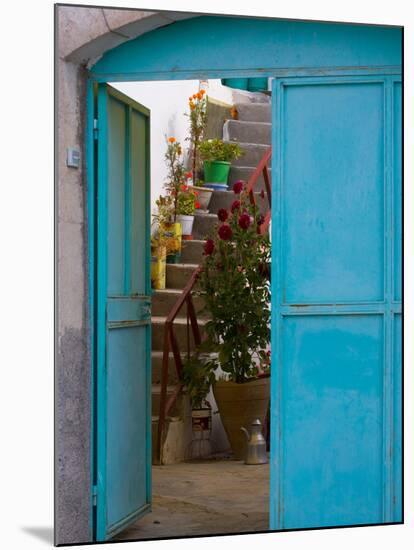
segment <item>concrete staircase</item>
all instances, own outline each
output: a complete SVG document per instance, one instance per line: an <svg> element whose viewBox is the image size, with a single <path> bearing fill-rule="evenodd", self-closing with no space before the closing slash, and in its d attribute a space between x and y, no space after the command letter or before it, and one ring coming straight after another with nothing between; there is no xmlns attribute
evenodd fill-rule
<svg viewBox="0 0 414 550"><path fill-rule="evenodd" d="M235 105L238 112L238 120L227 120L223 127L223 140L239 143L245 154L232 165L229 178L229 191L214 191L209 206L209 214L196 213L193 229L193 241L183 241L181 264L167 264L166 289L153 291L152 298L152 381L153 449L156 447L163 348L164 328L166 317L181 293L192 273L202 261L203 248L206 237L212 232L217 221L217 213L220 208L229 208L235 198L232 188L233 183L239 179L247 181L271 142L271 106L268 97L262 94L251 94L251 102L244 102L249 100L249 96L244 96L242 102ZM162 464L169 464L185 460L191 441L191 408L188 397L183 393L178 399L167 420L162 450ZM184 306L175 321L175 330L181 351L185 357L187 337L186 310ZM172 393L177 382L172 354L170 353L168 394ZM194 302L197 313L201 311L203 305L201 299L196 297ZM198 320L202 336L206 318L199 314ZM262 177L258 183L258 194L263 187L264 183ZM190 329L190 343L192 349L194 345Z"/></svg>

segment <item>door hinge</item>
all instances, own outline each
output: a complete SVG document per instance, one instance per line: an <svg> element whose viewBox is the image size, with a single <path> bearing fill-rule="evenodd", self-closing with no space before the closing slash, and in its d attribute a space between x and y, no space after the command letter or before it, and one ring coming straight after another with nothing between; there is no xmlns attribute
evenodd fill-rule
<svg viewBox="0 0 414 550"><path fill-rule="evenodd" d="M93 132L94 140L97 140L98 138L98 119L94 119L93 124Z"/></svg>
<svg viewBox="0 0 414 550"><path fill-rule="evenodd" d="M97 505L97 487L98 486L94 485L92 487L92 504L95 508Z"/></svg>

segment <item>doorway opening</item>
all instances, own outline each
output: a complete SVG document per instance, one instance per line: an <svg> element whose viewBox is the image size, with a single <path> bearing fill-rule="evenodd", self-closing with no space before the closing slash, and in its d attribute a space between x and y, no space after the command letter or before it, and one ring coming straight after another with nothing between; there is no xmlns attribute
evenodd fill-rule
<svg viewBox="0 0 414 550"><path fill-rule="evenodd" d="M112 87L149 111L150 139L145 153L150 163L150 194L145 207L151 212L151 258L151 369L152 511L114 535L113 540L148 539L175 536L267 531L269 518L270 358L270 181L272 110L270 86L267 78L226 79L110 83ZM252 226L259 239L249 246L257 246L255 271L262 280L251 283L245 275L246 297L239 296L239 307L229 308L227 316L211 308L214 301L206 299L207 286L201 273L213 255L209 247L239 246L238 240L219 236L220 227L231 228L231 219L237 221L240 232L252 235ZM226 362L222 335L211 332L224 322L234 329L239 324L251 346L238 353L251 354L239 367L223 369L218 364ZM200 110L198 123L203 126L199 133L195 160L191 113ZM227 396L225 383L246 382L244 395ZM252 261L255 255L240 255L236 269L240 276L253 267L242 263ZM217 160L229 169L226 175L208 172L208 161ZM163 225L168 208L176 209L168 232ZM224 385L224 394L218 407L213 386ZM142 152L130 148L128 156L137 155L143 163ZM257 330L253 330L252 306L256 308ZM228 300L231 293L221 286L221 296ZM209 292L220 292L220 280ZM247 458L249 437L253 455ZM178 220L180 225L177 236L173 229ZM219 346L212 350L212 340ZM265 299L259 312L256 307ZM257 437L251 437L252 430L257 432ZM111 147L117 147L116 137ZM174 202L174 192L180 195ZM253 420L261 423L252 427Z"/></svg>

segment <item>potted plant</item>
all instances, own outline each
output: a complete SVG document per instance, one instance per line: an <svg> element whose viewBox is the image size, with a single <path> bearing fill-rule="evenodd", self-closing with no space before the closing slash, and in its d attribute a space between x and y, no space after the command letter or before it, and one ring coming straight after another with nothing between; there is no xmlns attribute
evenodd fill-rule
<svg viewBox="0 0 414 550"><path fill-rule="evenodd" d="M206 93L204 89L203 89L189 97L189 114L186 113L190 121L189 136L186 138L190 143L191 168L192 180L194 186L198 185L199 160L198 153L200 143L204 136L207 120L207 104Z"/></svg>
<svg viewBox="0 0 414 550"><path fill-rule="evenodd" d="M223 375L212 386L224 427L236 458L242 458L246 446L240 427L250 425L253 420L258 419L264 424L269 401L270 389L269 370L262 371L267 360L270 337L270 295L268 275L268 266L270 255L270 242L267 234L261 235L258 229L263 220L258 208L251 204L243 182L239 181L234 185L235 199L229 211L222 209L218 212L219 223L213 234L205 243L203 269L200 278L201 292L211 319L206 325L207 337L206 348L217 353L216 367L220 366Z"/></svg>
<svg viewBox="0 0 414 550"><path fill-rule="evenodd" d="M174 210L174 199L172 195L168 195L166 196L161 196L157 199L156 204L158 208L158 214L154 216L158 223L158 238L160 242L163 242L166 248L166 263L179 263L181 258L182 230L181 223L175 219Z"/></svg>
<svg viewBox="0 0 414 550"><path fill-rule="evenodd" d="M204 179L210 186L218 185L227 189L227 185L228 177L232 160L239 158L243 154L240 146L236 143L225 142L217 138L203 141L199 147L200 155L204 162Z"/></svg>
<svg viewBox="0 0 414 550"><path fill-rule="evenodd" d="M192 231L195 211L200 208L200 204L198 200L198 192L194 188L182 183L177 193L176 213L177 213L176 217L177 221L181 223L182 229L182 238L188 240L192 239Z"/></svg>
<svg viewBox="0 0 414 550"><path fill-rule="evenodd" d="M215 379L214 371L217 366L210 360L209 356L204 355L197 350L183 365L183 382L190 400L192 409L192 430L193 434L190 457L188 458L197 458L209 455L211 451L210 444L210 439L212 423L212 413L211 406L206 398Z"/></svg>
<svg viewBox="0 0 414 550"><path fill-rule="evenodd" d="M204 212L204 213L208 213L208 207L213 193L213 189L204 186L204 181L200 179L197 180L197 186L193 185L192 182L193 173L188 171L185 175L187 180L187 184L192 186L192 187L198 194L198 201L200 205L200 210Z"/></svg>

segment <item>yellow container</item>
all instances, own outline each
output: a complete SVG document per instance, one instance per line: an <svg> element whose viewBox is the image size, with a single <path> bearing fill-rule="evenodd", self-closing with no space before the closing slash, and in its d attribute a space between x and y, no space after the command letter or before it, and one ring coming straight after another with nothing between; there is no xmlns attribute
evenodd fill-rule
<svg viewBox="0 0 414 550"><path fill-rule="evenodd" d="M165 289L166 285L166 246L159 245L157 246L151 247L151 284L152 288L157 290L161 290Z"/></svg>
<svg viewBox="0 0 414 550"><path fill-rule="evenodd" d="M181 257L182 235L182 227L180 222L174 222L176 223L165 224L161 225L159 230L160 234L160 239L165 243L166 247L167 263L179 263Z"/></svg>

